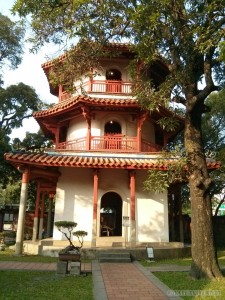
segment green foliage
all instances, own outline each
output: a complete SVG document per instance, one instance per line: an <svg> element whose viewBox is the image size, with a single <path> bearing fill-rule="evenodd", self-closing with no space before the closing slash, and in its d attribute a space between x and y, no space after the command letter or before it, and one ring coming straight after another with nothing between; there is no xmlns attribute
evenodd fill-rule
<svg viewBox="0 0 225 300"><path fill-rule="evenodd" d="M163 129L164 130L167 132L172 132L176 130L178 127L179 129L180 124L177 119L170 117L164 117L160 119L157 122Z"/></svg>
<svg viewBox="0 0 225 300"><path fill-rule="evenodd" d="M170 149L170 151L164 151L161 155L158 160L158 165L162 165L163 171L155 170L149 170L147 179L144 183L144 189L150 191L158 192L162 192L166 190L171 184L178 182L185 182L187 179L187 158L184 151L182 147L177 146L173 149Z"/></svg>
<svg viewBox="0 0 225 300"><path fill-rule="evenodd" d="M77 223L72 221L58 221L54 223L55 225L58 229L60 232L63 229L67 229L71 231L77 226Z"/></svg>
<svg viewBox="0 0 225 300"><path fill-rule="evenodd" d="M3 68L3 66L8 66L14 69L21 63L22 59L23 49L22 44L23 46L24 29L18 23L14 22L11 21L8 17L3 15L0 12L0 72ZM0 84L1 82L1 76L0 78Z"/></svg>
<svg viewBox="0 0 225 300"><path fill-rule="evenodd" d="M33 112L38 110L42 108L42 103L38 97L34 89L31 87L22 83L18 83L20 84L10 86L5 89L1 88L0 91L0 124L1 132L7 134L11 133L12 129L22 127L22 121L26 118L31 117Z"/></svg>
<svg viewBox="0 0 225 300"><path fill-rule="evenodd" d="M6 185L4 189L0 183L0 207L4 207L5 205L9 205L19 203L20 199L20 193L21 185L20 181L13 182L11 179Z"/></svg>
<svg viewBox="0 0 225 300"><path fill-rule="evenodd" d="M75 249L78 250L82 248L83 244L83 240L86 235L87 237L87 232L80 230L81 231L72 232L77 225L77 223L72 221L57 221L54 223L55 225L61 233L63 233L69 243L69 247L66 247L66 251L70 251ZM77 237L80 244L78 247L73 245L71 238L72 238L72 234Z"/></svg>
<svg viewBox="0 0 225 300"><path fill-rule="evenodd" d="M32 116L33 112L41 108L44 104L40 100L33 88L22 83L18 83L20 84L8 86L6 89L0 88L0 153L0 181L4 186L9 182L9 178L13 177L14 181L19 180L21 176L17 170L7 163L4 159L4 153L11 151L10 141L9 136L13 129L21 127L24 119ZM34 147L34 141L32 146ZM31 141L31 138L28 140Z"/></svg>
<svg viewBox="0 0 225 300"><path fill-rule="evenodd" d="M17 150L21 151L30 152L42 152L49 148L50 148L54 145L53 144L49 139L45 137L43 133L40 130L36 133L34 133L26 132L26 136L25 137L22 141L18 138L13 139L12 148L17 151Z"/></svg>

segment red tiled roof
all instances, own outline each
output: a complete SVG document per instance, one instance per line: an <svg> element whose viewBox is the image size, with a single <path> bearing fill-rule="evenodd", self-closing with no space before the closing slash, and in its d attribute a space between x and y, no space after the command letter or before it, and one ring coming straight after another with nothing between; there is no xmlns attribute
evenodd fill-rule
<svg viewBox="0 0 225 300"><path fill-rule="evenodd" d="M123 43L111 42L106 45L106 48L113 48L118 50L122 50L129 51L131 44L127 43ZM63 60L62 61L66 58L66 53L63 53L63 54L56 58L46 62L41 65L43 69L51 67L54 63L55 59L59 60ZM73 49L76 49L76 45L75 48Z"/></svg>
<svg viewBox="0 0 225 300"><path fill-rule="evenodd" d="M137 100L133 99L123 99L103 98L95 98L87 96L82 96L78 95L80 96L75 96L65 100L61 101L57 104L47 110L39 111L34 113L33 116L36 118L43 117L56 114L61 112L74 106L75 104L83 102L87 104L98 105L96 106L102 105L106 105L111 106L109 105L116 106L130 106L132 105L136 107L139 107Z"/></svg>
<svg viewBox="0 0 225 300"><path fill-rule="evenodd" d="M101 157L97 157L70 155L48 154L40 154L18 153L5 153L5 159L13 163L28 164L32 165L55 166L73 167L96 168L111 168L134 169L166 169L166 165L164 165L160 162L155 159L137 158L127 158Z"/></svg>
<svg viewBox="0 0 225 300"><path fill-rule="evenodd" d="M94 168L107 168L130 169L151 169L166 170L168 164L173 162L168 159L167 163L162 163L156 158L142 158L102 157L98 157L70 155L50 154L18 153L7 153L4 158L12 163L19 164L39 165L53 167L71 167ZM210 162L207 163L209 169L214 169L220 166L219 162Z"/></svg>

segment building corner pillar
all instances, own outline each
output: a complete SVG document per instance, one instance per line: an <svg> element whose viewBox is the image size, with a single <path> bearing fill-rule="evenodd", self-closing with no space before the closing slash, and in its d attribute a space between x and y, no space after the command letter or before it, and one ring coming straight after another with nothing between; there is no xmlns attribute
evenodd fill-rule
<svg viewBox="0 0 225 300"><path fill-rule="evenodd" d="M94 175L93 192L93 215L92 232L92 236L91 247L95 248L96 246L97 228L97 212L98 194L98 177L99 172L96 168L96 170L94 170Z"/></svg>
<svg viewBox="0 0 225 300"><path fill-rule="evenodd" d="M136 213L135 193L135 175L136 175L135 171L131 171L129 172L130 180L130 246L132 247L136 247L136 216L135 211Z"/></svg>
<svg viewBox="0 0 225 300"><path fill-rule="evenodd" d="M38 224L39 210L40 194L40 184L38 181L37 187L37 191L35 204L35 208L33 224L33 229L32 240L34 243L37 239L38 231Z"/></svg>
<svg viewBox="0 0 225 300"><path fill-rule="evenodd" d="M24 168L26 169L22 170L23 174L22 175L22 180L20 198L19 211L17 229L16 239L15 250L15 254L18 255L22 255L23 251L24 230L26 214L27 196L28 192L28 188L29 182L30 172L29 168Z"/></svg>

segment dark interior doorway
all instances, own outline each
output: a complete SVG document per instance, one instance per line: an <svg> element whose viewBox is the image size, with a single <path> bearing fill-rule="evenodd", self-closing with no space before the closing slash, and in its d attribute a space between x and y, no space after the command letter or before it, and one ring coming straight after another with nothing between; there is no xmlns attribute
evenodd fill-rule
<svg viewBox="0 0 225 300"><path fill-rule="evenodd" d="M101 200L100 221L100 236L122 236L122 200L119 194L118 194L114 192L106 192L108 193L104 194Z"/></svg>
<svg viewBox="0 0 225 300"><path fill-rule="evenodd" d="M110 121L105 124L105 129L104 127L105 134L121 134L121 127L119 123L115 121L112 120Z"/></svg>
<svg viewBox="0 0 225 300"><path fill-rule="evenodd" d="M106 71L106 92L113 93L121 93L121 89L122 75L120 71L116 69L110 69Z"/></svg>

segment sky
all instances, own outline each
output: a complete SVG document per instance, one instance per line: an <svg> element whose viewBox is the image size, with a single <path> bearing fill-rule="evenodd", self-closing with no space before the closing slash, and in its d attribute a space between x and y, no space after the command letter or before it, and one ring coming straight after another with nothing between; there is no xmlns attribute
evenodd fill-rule
<svg viewBox="0 0 225 300"><path fill-rule="evenodd" d="M25 44L24 50L23 61L16 70L10 70L5 68L3 74L4 88L12 84L18 84L20 81L34 88L37 94L42 101L49 103L56 103L57 99L56 97L50 94L48 82L44 72L41 67L41 64L47 61L47 56L50 57L55 54L55 50L53 46L49 47L49 45L42 48L37 54L33 54L29 52L29 45ZM32 118L28 119L23 122L23 127L18 129L14 130L11 136L12 139L16 137L22 139L25 137L26 131L33 132L37 132L39 128L37 122ZM9 17L13 21L18 20L10 14L10 9L15 1L15 0L0 0L0 13Z"/></svg>

